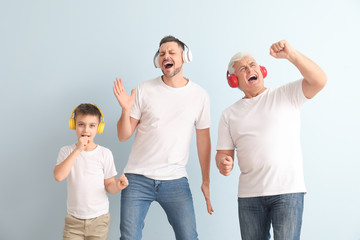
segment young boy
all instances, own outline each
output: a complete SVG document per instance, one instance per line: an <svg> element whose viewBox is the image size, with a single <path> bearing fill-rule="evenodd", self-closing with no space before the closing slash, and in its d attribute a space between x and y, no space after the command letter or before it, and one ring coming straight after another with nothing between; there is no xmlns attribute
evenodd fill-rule
<svg viewBox="0 0 360 240"><path fill-rule="evenodd" d="M65 226L63 232L63 239L107 239L109 231L110 218L109 209L109 203L106 191L111 194L116 193L128 186L128 180L123 173L116 181L114 177L117 174L114 163L112 152L108 149L94 143L94 139L97 133L102 133L104 126L104 118L100 109L96 105L85 103L76 107L72 113L69 120L69 125L70 129L75 129L78 140L77 144L61 147L54 171L55 180L60 182L67 178L68 183L67 214L65 221Z"/></svg>

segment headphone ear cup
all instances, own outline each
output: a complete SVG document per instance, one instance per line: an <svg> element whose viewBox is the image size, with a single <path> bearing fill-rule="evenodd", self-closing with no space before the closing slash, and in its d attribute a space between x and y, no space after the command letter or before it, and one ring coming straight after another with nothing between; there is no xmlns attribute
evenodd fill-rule
<svg viewBox="0 0 360 240"><path fill-rule="evenodd" d="M188 63L192 61L192 53L189 48L186 48L183 52L183 59L184 63Z"/></svg>
<svg viewBox="0 0 360 240"><path fill-rule="evenodd" d="M69 121L69 128L75 130L76 129L75 120L74 118L70 118Z"/></svg>
<svg viewBox="0 0 360 240"><path fill-rule="evenodd" d="M105 126L105 123L101 122L100 122L97 129L97 133L101 134L101 132L102 134Z"/></svg>
<svg viewBox="0 0 360 240"><path fill-rule="evenodd" d="M260 70L262 74L263 78L266 78L267 74L267 70L264 66L260 66Z"/></svg>
<svg viewBox="0 0 360 240"><path fill-rule="evenodd" d="M233 74L229 74L229 71L227 71L227 78L229 86L233 88L237 88L239 84L237 77Z"/></svg>
<svg viewBox="0 0 360 240"><path fill-rule="evenodd" d="M153 59L153 63L155 67L156 68L160 68L159 57L159 52L157 51Z"/></svg>

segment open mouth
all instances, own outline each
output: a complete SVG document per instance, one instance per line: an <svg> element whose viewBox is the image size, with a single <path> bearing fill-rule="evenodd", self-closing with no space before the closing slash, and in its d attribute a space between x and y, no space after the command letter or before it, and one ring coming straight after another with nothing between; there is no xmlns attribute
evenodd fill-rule
<svg viewBox="0 0 360 240"><path fill-rule="evenodd" d="M251 75L250 78L248 78L249 83L251 81L255 81L259 78L255 75Z"/></svg>
<svg viewBox="0 0 360 240"><path fill-rule="evenodd" d="M169 68L173 67L174 63L173 65L173 62L169 61L164 61L163 65L165 69L169 69Z"/></svg>
<svg viewBox="0 0 360 240"><path fill-rule="evenodd" d="M85 137L90 137L90 135L88 134L83 134L80 136Z"/></svg>

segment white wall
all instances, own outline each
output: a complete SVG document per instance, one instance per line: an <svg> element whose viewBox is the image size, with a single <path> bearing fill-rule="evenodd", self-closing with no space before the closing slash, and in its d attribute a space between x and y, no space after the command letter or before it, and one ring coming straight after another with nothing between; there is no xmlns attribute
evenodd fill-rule
<svg viewBox="0 0 360 240"><path fill-rule="evenodd" d="M218 120L223 110L242 96L242 92L228 88L225 79L226 67L231 56L239 50L251 51L259 62L268 68L267 87L275 87L301 77L297 69L285 60L276 60L269 55L269 47L275 41L286 39L294 47L320 65L329 76L326 88L302 108L302 139L304 158L305 176L308 192L305 198L304 222L302 232L302 239L347 239L360 240L359 174L360 164L360 150L358 137L360 133L359 97L358 90L360 86L359 70L360 37L358 24L360 20L360 2L356 0L248 1L233 0L215 1L192 0L172 1L132 1L108 0L104 1L84 0L73 1L25 0L0 0L0 92L2 132L0 158L1 162L0 173L1 194L0 201L0 239L34 239L38 240L61 239L64 217L66 213L66 182L56 183L52 173L60 146L76 142L75 133L68 129L68 119L73 108L81 102L91 102L97 104L104 112L106 125L104 134L97 136L96 142L113 150L117 170L121 172L127 160L132 140L121 144L116 138L116 124L121 110L112 92L114 77L123 77L128 92L139 83L160 75L160 70L153 68L152 59L161 37L171 34L183 40L192 50L195 61L184 66L184 75L205 88L210 94L213 126L211 130L212 144L212 158L214 162ZM193 141L188 167L195 205L198 230L200 239L211 240L223 239L228 240L240 239L237 212L237 182L239 170L235 169L230 177L219 175L214 163L211 169L211 197L215 212L212 217L207 214L204 200L200 190L201 178L195 145ZM147 217L144 232L144 240L164 240L175 239L162 209L154 203ZM112 221L109 239L117 239L119 235L120 194L110 195Z"/></svg>

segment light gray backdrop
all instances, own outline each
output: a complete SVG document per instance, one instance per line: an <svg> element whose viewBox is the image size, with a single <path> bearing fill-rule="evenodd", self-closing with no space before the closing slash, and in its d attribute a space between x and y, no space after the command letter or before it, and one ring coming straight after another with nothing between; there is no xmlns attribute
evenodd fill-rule
<svg viewBox="0 0 360 240"><path fill-rule="evenodd" d="M199 237L204 240L235 240L240 238L237 214L237 182L239 171L237 166L228 178L219 174L214 163L218 120L224 109L244 95L239 90L229 89L225 79L227 64L232 55L241 50L251 51L260 63L268 68L267 87L275 87L300 78L299 72L289 62L272 58L268 53L272 43L285 39L294 47L320 65L329 76L326 88L302 108L302 142L307 190L301 239L360 240L359 173L360 166L359 147L360 122L359 109L360 98L358 92L360 86L359 69L360 37L358 25L360 21L360 2L356 0L249 1L233 0L216 1L194 0L171 1L159 0L148 1L94 0L63 1L39 0L0 0L0 81L1 120L0 215L0 239L8 240L19 239L46 240L61 239L64 219L66 212L66 182L58 183L53 179L53 170L60 147L76 142L75 132L68 129L68 119L73 108L81 102L91 102L97 104L104 112L106 125L104 133L96 137L96 142L113 150L117 170L121 173L126 163L133 139L121 144L116 138L116 124L121 111L112 91L113 82L116 77L122 77L128 92L138 84L161 74L160 70L153 68L152 59L161 38L169 34L179 37L192 49L194 62L184 65L184 75L205 88L211 97L212 139L211 197L215 213L211 216L207 214L204 199L200 190L201 177L194 139L192 143L188 168L196 212ZM153 204L146 219L146 225L143 231L145 240L165 240L174 239L174 235L163 211L157 204ZM109 196L112 219L109 239L117 239L119 235L120 194Z"/></svg>

